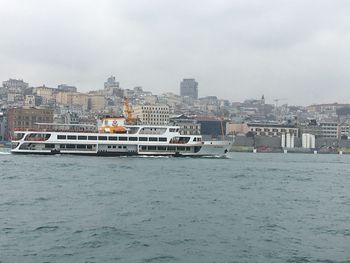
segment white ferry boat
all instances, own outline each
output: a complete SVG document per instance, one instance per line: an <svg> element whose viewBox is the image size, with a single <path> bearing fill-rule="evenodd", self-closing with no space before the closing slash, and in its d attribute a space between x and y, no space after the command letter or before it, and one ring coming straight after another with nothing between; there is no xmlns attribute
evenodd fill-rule
<svg viewBox="0 0 350 263"><path fill-rule="evenodd" d="M53 127L54 124L42 124L46 129L41 128L37 130L15 131L12 140L12 147L11 152L18 154L69 154L86 155L109 156L129 156L133 155L156 156L225 156L231 147L233 141L203 141L202 135L181 135L177 126L128 125L125 125L125 118L107 118L102 120L102 124L97 132L87 131L79 131L79 129L63 131Z"/></svg>

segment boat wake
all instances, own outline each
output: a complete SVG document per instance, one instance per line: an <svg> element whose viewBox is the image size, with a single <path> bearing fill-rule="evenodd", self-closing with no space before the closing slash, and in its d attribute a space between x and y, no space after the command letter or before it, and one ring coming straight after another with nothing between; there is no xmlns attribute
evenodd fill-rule
<svg viewBox="0 0 350 263"><path fill-rule="evenodd" d="M152 155L154 156L150 155L136 155L134 156L122 156L120 157L129 158L144 158L159 159L167 159L171 157L172 156L164 156Z"/></svg>
<svg viewBox="0 0 350 263"><path fill-rule="evenodd" d="M212 159L232 159L232 157L224 155L216 155L214 156L201 156L201 158Z"/></svg>

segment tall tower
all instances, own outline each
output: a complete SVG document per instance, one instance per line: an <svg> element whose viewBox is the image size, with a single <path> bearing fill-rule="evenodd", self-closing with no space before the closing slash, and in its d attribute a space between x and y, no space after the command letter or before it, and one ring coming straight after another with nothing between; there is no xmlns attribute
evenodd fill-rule
<svg viewBox="0 0 350 263"><path fill-rule="evenodd" d="M119 82L117 82L115 76L111 76L106 80L108 81L104 82L104 89L117 88L119 88Z"/></svg>
<svg viewBox="0 0 350 263"><path fill-rule="evenodd" d="M198 99L198 82L195 81L195 79L183 79L183 80L180 84L180 96L186 96L190 97L194 99Z"/></svg>

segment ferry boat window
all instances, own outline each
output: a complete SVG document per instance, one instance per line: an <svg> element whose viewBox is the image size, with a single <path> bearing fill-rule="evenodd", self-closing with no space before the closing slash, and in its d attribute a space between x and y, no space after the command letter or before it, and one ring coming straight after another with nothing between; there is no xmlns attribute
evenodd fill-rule
<svg viewBox="0 0 350 263"><path fill-rule="evenodd" d="M11 146L11 148L14 149L20 144L18 143L13 143L12 141Z"/></svg>
<svg viewBox="0 0 350 263"><path fill-rule="evenodd" d="M175 132L175 129L174 128L170 128L169 131L171 132Z"/></svg>
<svg viewBox="0 0 350 263"><path fill-rule="evenodd" d="M66 147L66 145L65 144L61 144L60 147L61 149L65 149Z"/></svg>
<svg viewBox="0 0 350 263"><path fill-rule="evenodd" d="M164 146L158 146L158 150L162 151L166 151L166 147Z"/></svg>
<svg viewBox="0 0 350 263"><path fill-rule="evenodd" d="M158 138L156 137L149 137L149 141L158 141Z"/></svg>
<svg viewBox="0 0 350 263"><path fill-rule="evenodd" d="M196 146L195 145L194 150L195 153L200 152L198 151L202 148L200 146Z"/></svg>
<svg viewBox="0 0 350 263"><path fill-rule="evenodd" d="M128 147L124 146L122 147L125 149Z"/></svg>
<svg viewBox="0 0 350 263"><path fill-rule="evenodd" d="M73 135L67 135L67 139L70 140L76 140L77 138L77 136Z"/></svg>
<svg viewBox="0 0 350 263"><path fill-rule="evenodd" d="M20 140L24 137L25 133L16 133L15 136L14 140L15 139L16 140Z"/></svg>
<svg viewBox="0 0 350 263"><path fill-rule="evenodd" d="M119 137L119 140L122 141L127 141L127 137Z"/></svg>
<svg viewBox="0 0 350 263"><path fill-rule="evenodd" d="M65 140L66 139L66 135L57 135L57 139L61 140Z"/></svg>
<svg viewBox="0 0 350 263"><path fill-rule="evenodd" d="M97 140L97 136L88 136L88 140Z"/></svg>
<svg viewBox="0 0 350 263"><path fill-rule="evenodd" d="M168 139L164 137L160 137L159 140L161 142L166 142L167 140Z"/></svg>
<svg viewBox="0 0 350 263"><path fill-rule="evenodd" d="M193 140L193 141L197 141L197 140L196 136Z"/></svg>
<svg viewBox="0 0 350 263"><path fill-rule="evenodd" d="M136 137L129 137L129 141L137 141L139 139Z"/></svg>
<svg viewBox="0 0 350 263"><path fill-rule="evenodd" d="M80 149L86 149L86 145L77 145L77 148Z"/></svg>
<svg viewBox="0 0 350 263"><path fill-rule="evenodd" d="M156 150L156 146L148 146L148 150Z"/></svg>
<svg viewBox="0 0 350 263"><path fill-rule="evenodd" d="M177 147L177 150L180 151L184 151L185 149L185 147L181 146Z"/></svg>
<svg viewBox="0 0 350 263"><path fill-rule="evenodd" d="M87 136L78 136L78 140L87 140Z"/></svg>
<svg viewBox="0 0 350 263"><path fill-rule="evenodd" d="M123 148L121 147L123 146L118 146L119 149Z"/></svg>
<svg viewBox="0 0 350 263"><path fill-rule="evenodd" d="M190 151L191 150L190 147L186 147L186 151Z"/></svg>
<svg viewBox="0 0 350 263"><path fill-rule="evenodd" d="M111 136L110 135L109 140L114 141L118 140L118 137L114 136L113 137Z"/></svg>
<svg viewBox="0 0 350 263"><path fill-rule="evenodd" d="M143 146L140 148L144 151L147 150L147 146Z"/></svg>
<svg viewBox="0 0 350 263"><path fill-rule="evenodd" d="M92 149L92 145L87 145L87 149Z"/></svg>
<svg viewBox="0 0 350 263"><path fill-rule="evenodd" d="M53 144L45 144L45 148L51 149L55 147L55 145Z"/></svg>
<svg viewBox="0 0 350 263"><path fill-rule="evenodd" d="M107 136L98 136L98 139L101 140L107 140Z"/></svg>
<svg viewBox="0 0 350 263"><path fill-rule="evenodd" d="M177 148L173 146L169 146L168 149L170 151L175 151L176 149Z"/></svg>
<svg viewBox="0 0 350 263"><path fill-rule="evenodd" d="M68 144L67 143L66 148L75 149L76 147L76 145L74 144Z"/></svg>
<svg viewBox="0 0 350 263"><path fill-rule="evenodd" d="M111 146L108 146L109 149L111 149Z"/></svg>
<svg viewBox="0 0 350 263"><path fill-rule="evenodd" d="M146 137L139 137L139 141L148 141L148 138Z"/></svg>
<svg viewBox="0 0 350 263"><path fill-rule="evenodd" d="M114 149L117 147L114 145L113 148Z"/></svg>

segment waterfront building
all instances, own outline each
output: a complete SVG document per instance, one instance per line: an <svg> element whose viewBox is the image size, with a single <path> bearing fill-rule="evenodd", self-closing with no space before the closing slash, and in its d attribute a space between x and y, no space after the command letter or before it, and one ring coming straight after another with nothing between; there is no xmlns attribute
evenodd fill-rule
<svg viewBox="0 0 350 263"><path fill-rule="evenodd" d="M289 124L271 123L256 123L252 122L254 123L247 123L248 131L254 133L255 135L266 136L276 136L281 137L282 134L292 134L296 137L300 136L299 135L299 130L297 126L293 124Z"/></svg>
<svg viewBox="0 0 350 263"><path fill-rule="evenodd" d="M204 135L209 136L213 138L219 138L225 135L226 127L226 121L221 120L217 118L203 117L199 117L201 118L196 118L197 122L201 127L201 134Z"/></svg>
<svg viewBox="0 0 350 263"><path fill-rule="evenodd" d="M137 105L133 107L133 117L138 120L143 124L150 125L167 125L169 122L169 106L165 105L162 105L151 104L147 105Z"/></svg>
<svg viewBox="0 0 350 263"><path fill-rule="evenodd" d="M316 138L334 138L339 139L341 135L341 131L340 127L337 122L328 122L324 121L320 122L315 122L317 121L313 120L308 123L300 126L301 133L303 133L315 135Z"/></svg>
<svg viewBox="0 0 350 263"><path fill-rule="evenodd" d="M350 135L350 123L348 122L343 122L345 123L341 123L339 126L340 131L340 135L342 139L349 139Z"/></svg>
<svg viewBox="0 0 350 263"><path fill-rule="evenodd" d="M198 82L195 81L195 79L183 79L183 80L180 84L180 96L187 96L194 99L198 99Z"/></svg>
<svg viewBox="0 0 350 263"><path fill-rule="evenodd" d="M293 135L296 137L300 136L299 135L299 130L297 126L293 124L270 123L259 123L252 122L250 123L228 123L226 127L226 133L229 134L246 134L249 132L254 135L261 136L276 137L280 137L285 134L289 134Z"/></svg>
<svg viewBox="0 0 350 263"><path fill-rule="evenodd" d="M34 129L38 128L37 123L53 123L53 109L45 108L36 108L22 107L20 108L13 108L8 110L7 118L8 122L8 131L10 135L13 134L14 130L19 129Z"/></svg>
<svg viewBox="0 0 350 263"><path fill-rule="evenodd" d="M170 123L171 125L180 127L180 134L185 135L197 135L201 134L201 126L197 121L196 119L188 117L184 115L180 115L175 117L170 118Z"/></svg>

